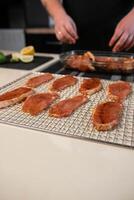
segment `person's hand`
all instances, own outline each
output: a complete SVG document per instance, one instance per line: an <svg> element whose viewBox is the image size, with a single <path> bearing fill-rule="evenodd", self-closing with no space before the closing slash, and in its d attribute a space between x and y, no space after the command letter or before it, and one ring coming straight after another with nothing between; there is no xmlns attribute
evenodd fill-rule
<svg viewBox="0 0 134 200"><path fill-rule="evenodd" d="M75 23L71 17L66 14L62 14L64 15L58 16L58 17L54 19L55 25L55 33L58 40L64 43L75 44L77 39L78 39L77 29Z"/></svg>
<svg viewBox="0 0 134 200"><path fill-rule="evenodd" d="M109 43L109 46L113 46L113 49L111 49L115 52L124 50L128 50L132 48L134 45L134 10L133 10L129 12L128 15L125 16L117 25L114 33Z"/></svg>

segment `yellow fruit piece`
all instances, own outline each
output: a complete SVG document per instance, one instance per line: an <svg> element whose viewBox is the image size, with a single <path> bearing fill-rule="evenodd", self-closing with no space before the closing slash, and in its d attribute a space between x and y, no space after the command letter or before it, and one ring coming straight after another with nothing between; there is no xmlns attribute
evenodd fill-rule
<svg viewBox="0 0 134 200"><path fill-rule="evenodd" d="M23 55L34 55L35 54L35 50L33 46L26 46L28 47L23 47L25 48L21 49L20 53Z"/></svg>
<svg viewBox="0 0 134 200"><path fill-rule="evenodd" d="M34 60L34 56L32 55L22 55L21 54L20 59L23 63L29 63L33 61Z"/></svg>

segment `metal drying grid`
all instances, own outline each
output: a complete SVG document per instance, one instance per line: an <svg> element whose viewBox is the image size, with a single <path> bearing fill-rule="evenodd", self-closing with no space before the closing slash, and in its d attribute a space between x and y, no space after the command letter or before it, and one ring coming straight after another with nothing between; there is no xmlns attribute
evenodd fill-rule
<svg viewBox="0 0 134 200"><path fill-rule="evenodd" d="M109 83L114 81L102 80L103 88L102 90L95 94L90 97L88 103L87 103L76 110L70 117L64 118L56 118L48 116L48 109L44 111L36 117L33 117L28 114L22 112L21 110L22 104L17 104L13 106L2 109L0 109L0 123L2 123L16 126L35 130L40 131L47 133L51 133L66 136L73 137L81 139L93 140L97 142L101 142L119 145L130 147L134 148L134 93L131 94L124 103L124 110L121 119L120 124L114 129L110 131L99 132L93 127L92 122L92 110L98 103L103 102L106 98L106 89ZM27 79L41 73L30 73L0 88L0 93L2 93L22 85L26 82ZM78 94L78 90L81 83L84 77L77 77L79 81L75 86L72 86L64 90L60 94L60 100L73 96ZM53 81L53 80L48 83L36 88L36 92L43 92L47 91ZM60 75L54 74L55 79L64 76ZM132 84L132 88L134 92L134 84ZM58 99L56 102L60 101Z"/></svg>

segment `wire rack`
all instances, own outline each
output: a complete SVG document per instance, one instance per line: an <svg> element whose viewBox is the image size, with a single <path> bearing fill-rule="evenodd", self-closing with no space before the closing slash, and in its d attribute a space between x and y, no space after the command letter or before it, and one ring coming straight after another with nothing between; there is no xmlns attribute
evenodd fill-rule
<svg viewBox="0 0 134 200"><path fill-rule="evenodd" d="M90 97L88 103L87 103L76 110L70 117L64 118L56 118L48 116L48 109L43 111L42 113L35 117L33 117L28 114L21 112L22 104L17 104L13 106L2 109L0 109L0 123L8 124L16 126L35 130L44 132L44 134L47 133L57 134L81 139L92 140L97 142L101 142L129 147L134 148L134 93L131 94L124 103L124 108L120 123L115 129L109 131L101 132L103 131L98 131L93 127L92 122L92 111L97 104L104 101L106 98L106 89L109 83L113 81L102 80L103 89ZM0 93L2 93L17 87L25 84L26 80L40 73L30 73L16 80L1 88L0 89ZM78 94L79 87L83 79L82 77L77 77L79 82L75 85L68 88L64 90L60 93L60 100L66 99L67 98ZM44 92L48 90L53 81L53 80L48 83L40 86L35 90L38 92ZM60 75L54 74L55 78L56 79L64 75ZM132 88L134 92L134 85L132 82ZM57 99L56 102L60 101Z"/></svg>

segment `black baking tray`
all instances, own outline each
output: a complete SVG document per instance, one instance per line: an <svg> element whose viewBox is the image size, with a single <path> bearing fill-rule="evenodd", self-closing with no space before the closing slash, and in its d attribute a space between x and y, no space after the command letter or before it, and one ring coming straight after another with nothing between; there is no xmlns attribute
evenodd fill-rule
<svg viewBox="0 0 134 200"><path fill-rule="evenodd" d="M60 62L62 61L59 61L52 64L52 65L40 71L42 72L46 72L44 73L48 72L56 74L68 75L67 74L78 76L85 77L91 77L89 78L94 77L99 78L107 80L120 80L134 82L134 74L123 74L117 75L109 73L102 71L104 72L100 71L102 72L97 71L89 72L81 72L77 70L69 69L71 68L66 68L63 63Z"/></svg>
<svg viewBox="0 0 134 200"><path fill-rule="evenodd" d="M19 70L31 70L40 66L41 65L46 63L54 59L52 58L54 57L40 56L35 56L33 61L29 63L24 63L20 61L20 62L15 63L11 62L13 63L10 62L11 55L8 55L7 58L7 62L3 64L0 64L0 68L16 69Z"/></svg>
<svg viewBox="0 0 134 200"><path fill-rule="evenodd" d="M75 70L68 68L65 67L64 64L59 61L55 63L54 63L50 66L49 67L42 70L42 72L43 72L47 73L46 72L58 74L65 75L69 74L77 76L88 77L96 77L104 79L106 79L110 80L111 76L112 75L104 72L102 73L101 71L101 73L97 71L91 72L82 72L82 73L76 70Z"/></svg>

